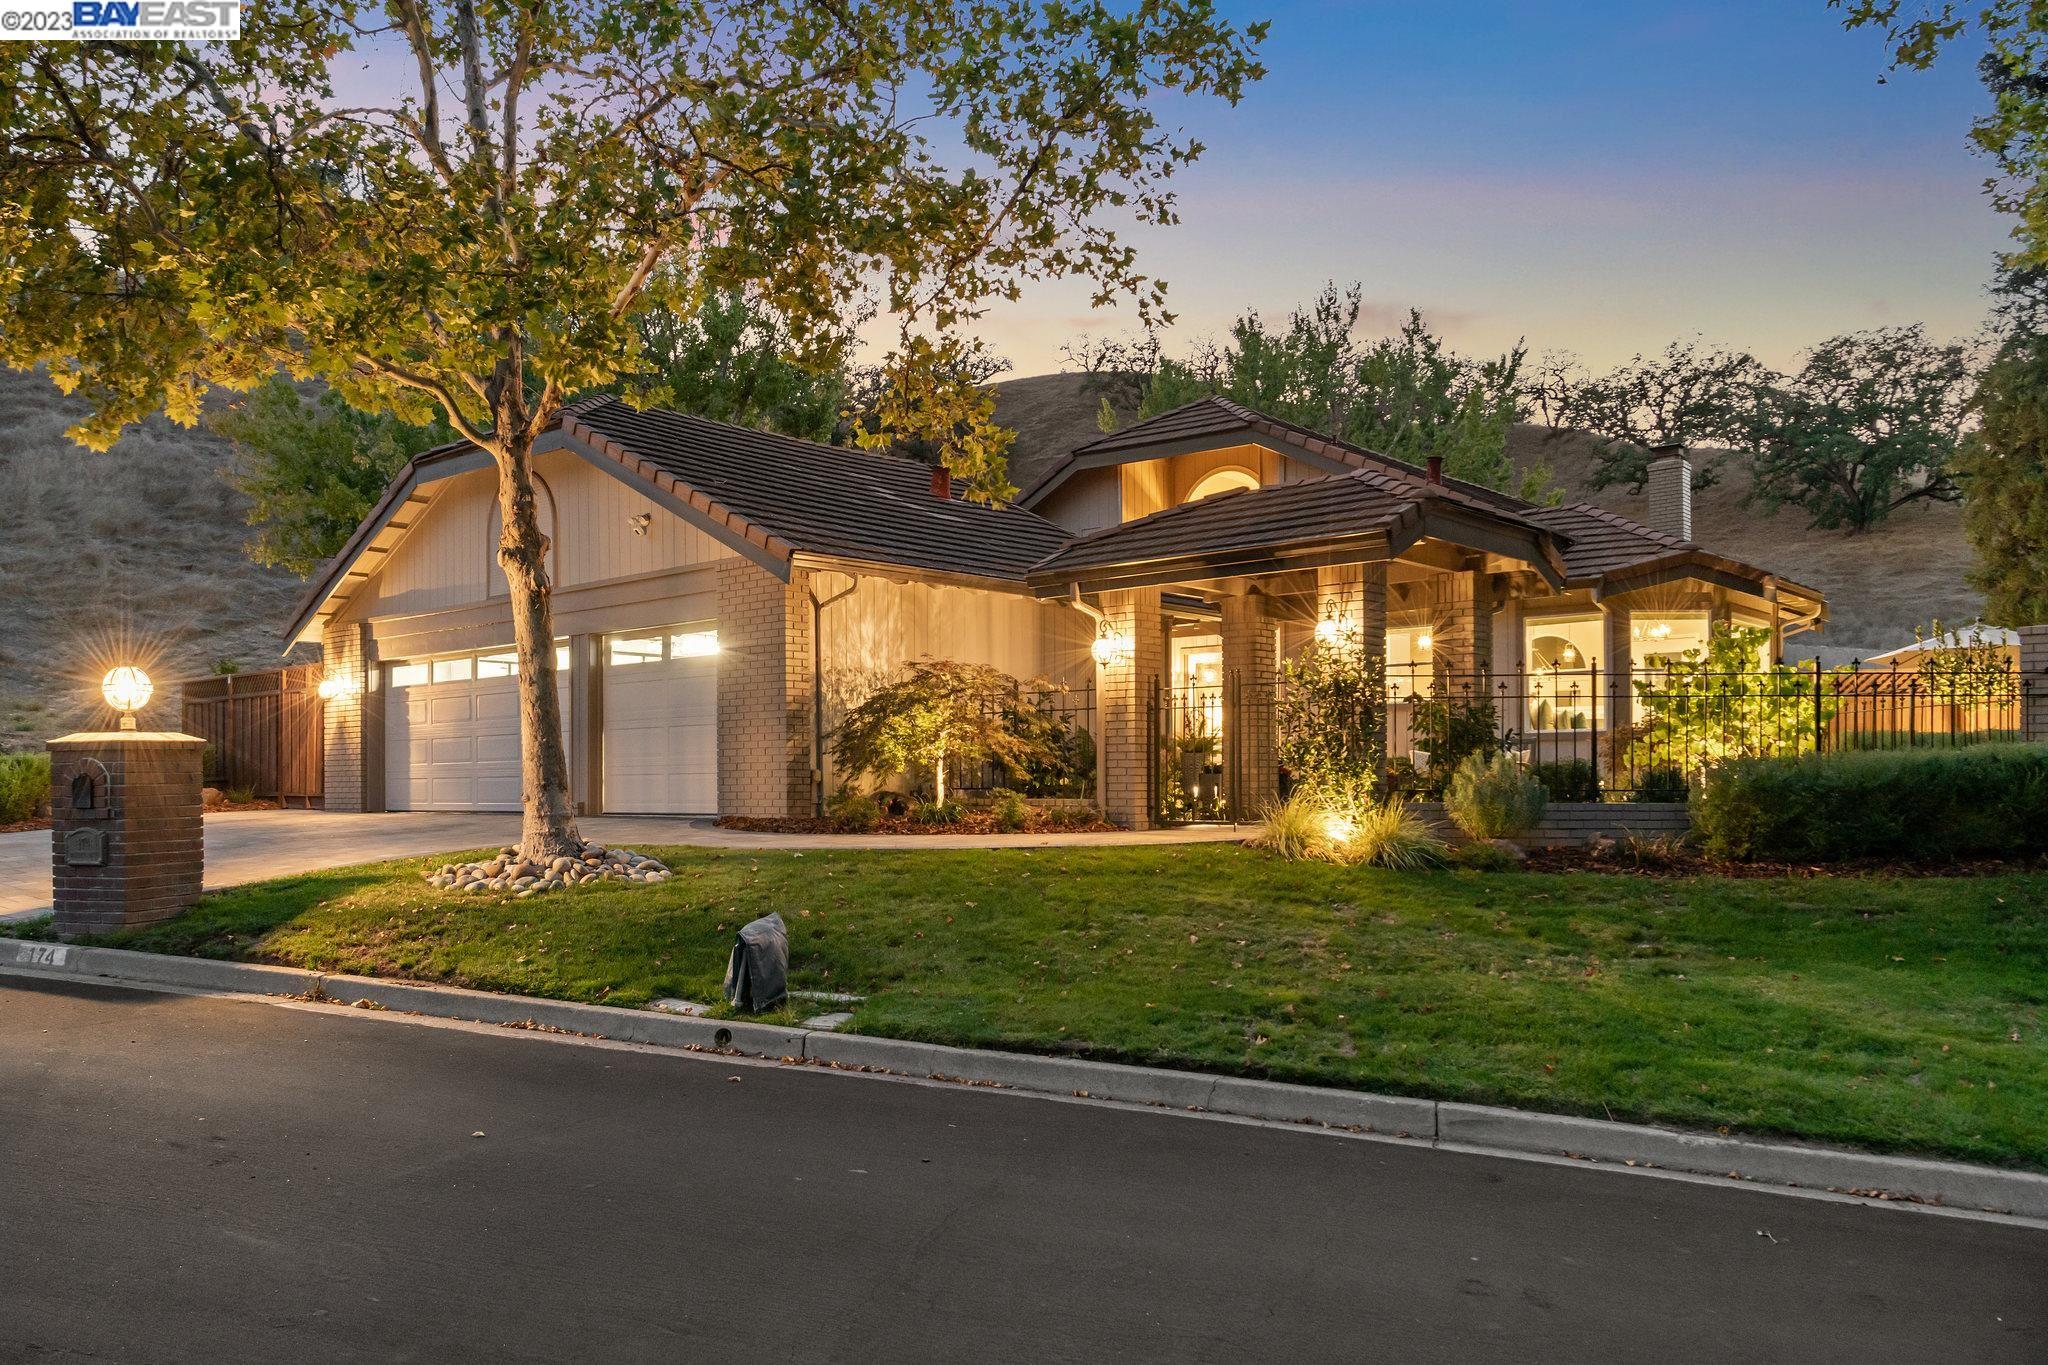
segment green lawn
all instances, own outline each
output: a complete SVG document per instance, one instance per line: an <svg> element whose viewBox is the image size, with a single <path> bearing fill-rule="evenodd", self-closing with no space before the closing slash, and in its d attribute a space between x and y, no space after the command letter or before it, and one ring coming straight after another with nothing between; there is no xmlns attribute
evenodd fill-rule
<svg viewBox="0 0 2048 1365"><path fill-rule="evenodd" d="M284 880L215 895L179 921L115 940L125 946L437 980L480 988L633 1005L666 995L713 1001L736 926L774 908L791 924L793 986L865 993L851 1029L905 1038L1050 1051L1584 1113L1785 1134L2048 1168L2048 877L1740 880L1449 872L1402 874L1280 862L1234 845L1173 848L758 854L661 848L677 880L653 889L587 888L514 902L431 893L416 877L421 859Z"/></svg>

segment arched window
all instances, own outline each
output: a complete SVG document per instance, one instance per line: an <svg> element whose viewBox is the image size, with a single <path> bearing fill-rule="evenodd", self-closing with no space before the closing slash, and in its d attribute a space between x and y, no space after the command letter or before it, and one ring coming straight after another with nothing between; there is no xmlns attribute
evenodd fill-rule
<svg viewBox="0 0 2048 1365"><path fill-rule="evenodd" d="M1195 502L1220 493L1241 489L1254 489L1260 486L1259 478L1247 469L1232 466L1215 469L1202 476L1195 484L1186 498L1186 502Z"/></svg>
<svg viewBox="0 0 2048 1365"><path fill-rule="evenodd" d="M487 595L493 598L509 596L509 585L497 557L502 528L502 522L494 483L487 519L486 537L484 546ZM548 540L547 566L551 580L559 580L559 549L555 498L546 480L537 472L532 475L540 532Z"/></svg>

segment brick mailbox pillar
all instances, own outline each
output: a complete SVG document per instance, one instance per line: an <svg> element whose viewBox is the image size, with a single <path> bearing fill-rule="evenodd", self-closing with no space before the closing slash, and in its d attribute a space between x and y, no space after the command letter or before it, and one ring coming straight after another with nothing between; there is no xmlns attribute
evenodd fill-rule
<svg viewBox="0 0 2048 1365"><path fill-rule="evenodd" d="M72 734L48 743L52 766L52 812L54 927L60 937L72 938L158 922L187 910L201 895L203 866L202 801L202 739L178 733L121 731Z"/></svg>

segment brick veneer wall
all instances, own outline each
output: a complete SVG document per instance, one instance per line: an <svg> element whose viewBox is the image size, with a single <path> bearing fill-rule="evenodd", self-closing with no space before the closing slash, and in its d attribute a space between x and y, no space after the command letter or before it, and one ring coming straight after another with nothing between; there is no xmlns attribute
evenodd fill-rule
<svg viewBox="0 0 2048 1365"><path fill-rule="evenodd" d="M1535 829L1512 841L1525 848L1582 846L1595 838L1627 835L1675 837L1684 835L1691 829L1687 803L1552 803ZM1450 821L1440 803L1415 803L1414 811L1443 835L1460 841L1464 838Z"/></svg>
<svg viewBox="0 0 2048 1365"><path fill-rule="evenodd" d="M1689 455L1683 448L1659 447L1649 462L1647 480L1648 524L1651 528L1669 533L1689 542L1692 537L1692 469Z"/></svg>
<svg viewBox="0 0 2048 1365"><path fill-rule="evenodd" d="M54 928L61 937L73 938L159 922L183 912L199 899L203 878L202 762L205 740L188 735L150 732L110 732L69 736L49 742L52 765L52 857ZM97 830L104 838L103 862L96 866L72 866L66 856L66 836L79 829ZM73 781L83 772L93 779L93 805L88 811L74 809Z"/></svg>
<svg viewBox="0 0 2048 1365"><path fill-rule="evenodd" d="M1480 570L1464 570L1442 574L1429 581L1429 587L1433 625L1432 660L1439 669L1462 674L1490 674L1493 668L1493 627L1490 576Z"/></svg>
<svg viewBox="0 0 2048 1365"><path fill-rule="evenodd" d="M718 774L720 813L768 819L812 814L813 780L811 754L812 654L808 572L798 570L788 584L750 561L736 558L719 565Z"/></svg>
<svg viewBox="0 0 2048 1365"><path fill-rule="evenodd" d="M328 623L323 632L323 662L326 679L343 689L326 699L324 711L324 809L331 811L358 812L381 809L383 793L377 775L382 765L372 760L370 740L374 737L381 745L381 734L373 736L366 714L371 703L368 625Z"/></svg>

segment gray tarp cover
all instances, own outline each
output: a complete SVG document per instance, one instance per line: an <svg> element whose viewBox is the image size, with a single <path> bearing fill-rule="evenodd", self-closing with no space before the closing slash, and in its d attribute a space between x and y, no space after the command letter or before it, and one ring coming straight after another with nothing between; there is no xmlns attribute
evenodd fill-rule
<svg viewBox="0 0 2048 1365"><path fill-rule="evenodd" d="M777 912L742 926L732 952L724 984L730 1003L741 1009L756 1013L771 1008L785 1000L788 957L787 927Z"/></svg>

